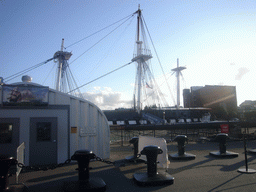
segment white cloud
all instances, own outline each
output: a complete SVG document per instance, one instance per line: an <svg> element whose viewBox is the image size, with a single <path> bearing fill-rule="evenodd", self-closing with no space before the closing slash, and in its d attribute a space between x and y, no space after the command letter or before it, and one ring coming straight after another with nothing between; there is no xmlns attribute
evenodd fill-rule
<svg viewBox="0 0 256 192"><path fill-rule="evenodd" d="M130 100L126 100L122 99L123 97L123 93L121 92L111 90L113 89L109 87L100 88L102 87L94 87L94 90L90 92L88 92L82 93L83 97L88 100L97 105L100 109L105 110L112 110L118 108L131 108L132 103L132 99Z"/></svg>
<svg viewBox="0 0 256 192"><path fill-rule="evenodd" d="M241 80L244 75L250 71L250 70L245 67L242 67L238 69L238 73L235 77L235 80Z"/></svg>

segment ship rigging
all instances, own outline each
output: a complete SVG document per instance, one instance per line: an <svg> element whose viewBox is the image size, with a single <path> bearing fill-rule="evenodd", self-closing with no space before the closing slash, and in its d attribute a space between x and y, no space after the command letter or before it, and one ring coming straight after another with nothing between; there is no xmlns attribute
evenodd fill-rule
<svg viewBox="0 0 256 192"><path fill-rule="evenodd" d="M58 64L57 68L55 85L55 89L62 92L67 93L81 97L84 97L80 90L81 87L85 86L118 70L131 64L132 63L136 63L136 74L134 90L133 97L134 108L139 114L143 108L148 107L148 108L153 107L162 108L170 106L166 100L164 95L160 89L155 79L152 71L151 60L153 58L147 39L148 35L152 44L162 71L165 78L166 83L170 93L168 94L172 95L172 93L168 83L162 66L158 56L150 34L142 14L142 12L139 5L138 10L132 14L80 40L64 48L64 39L62 39L61 49L55 53L53 57L47 60L21 72L7 78L4 78L6 82L16 77L24 74L39 67L44 65L49 62L53 60ZM135 47L133 57L131 61L111 71L104 74L93 80L83 84L79 86L76 82L75 77L70 70L69 65L78 59L81 55L70 63L68 62L72 55L72 53L64 50L80 43L84 40L116 24L119 25L98 41L92 46L85 51L84 51L82 55L97 45L113 32L125 23L135 17L133 16L137 16L137 27L136 32ZM177 106L179 106L179 95L177 94ZM179 73L177 69L177 76Z"/></svg>

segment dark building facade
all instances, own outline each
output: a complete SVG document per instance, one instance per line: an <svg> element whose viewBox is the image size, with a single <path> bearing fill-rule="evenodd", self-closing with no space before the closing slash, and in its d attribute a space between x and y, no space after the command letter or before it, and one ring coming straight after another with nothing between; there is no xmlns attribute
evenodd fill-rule
<svg viewBox="0 0 256 192"><path fill-rule="evenodd" d="M211 114L218 119L229 119L237 117L237 106L236 87L234 86L227 86L211 85L207 85L203 87L191 87L191 89L184 89L183 91L184 103L184 108L197 107L202 107L211 108L212 110Z"/></svg>
<svg viewBox="0 0 256 192"><path fill-rule="evenodd" d="M256 101L254 100L255 101L249 100L245 100L244 102L240 104L238 109L239 117L240 120L252 122L256 122Z"/></svg>

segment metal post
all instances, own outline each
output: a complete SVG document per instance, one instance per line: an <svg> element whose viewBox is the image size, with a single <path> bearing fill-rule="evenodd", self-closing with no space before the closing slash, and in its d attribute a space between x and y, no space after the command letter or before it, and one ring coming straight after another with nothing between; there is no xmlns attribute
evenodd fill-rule
<svg viewBox="0 0 256 192"><path fill-rule="evenodd" d="M247 154L247 150L246 143L245 132L243 135L244 147L245 161L245 169L243 168L238 169L238 172L243 173L256 173L256 170L252 169L248 169L248 165Z"/></svg>
<svg viewBox="0 0 256 192"><path fill-rule="evenodd" d="M179 75L180 77L180 72L178 69L177 72L176 76L177 74L177 109L179 109L180 105L180 80ZM177 59L177 69L179 68L179 59Z"/></svg>
<svg viewBox="0 0 256 192"><path fill-rule="evenodd" d="M245 159L245 163L246 171L248 171L248 163L247 154L247 150L246 143L245 134L243 135L244 149Z"/></svg>
<svg viewBox="0 0 256 192"><path fill-rule="evenodd" d="M121 146L123 146L123 130L121 130Z"/></svg>

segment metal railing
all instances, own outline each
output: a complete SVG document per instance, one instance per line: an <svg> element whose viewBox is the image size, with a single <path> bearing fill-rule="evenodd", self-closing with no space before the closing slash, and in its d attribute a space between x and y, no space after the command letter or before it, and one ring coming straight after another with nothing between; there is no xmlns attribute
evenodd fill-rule
<svg viewBox="0 0 256 192"><path fill-rule="evenodd" d="M252 124L247 122L219 122L217 123L195 123L197 124L189 123L184 123L172 125L151 125L131 126L119 125L121 126L114 125L116 126L110 126L110 134L111 132L110 140L111 144L119 144L122 146L125 144L129 144L129 140L133 137L136 137L140 135L159 137L165 138L167 141L171 141L178 135L187 135L189 140L196 141L202 137L209 137L214 136L219 133L221 133L221 126L219 125L225 124L229 124L229 137L236 139L242 139L243 134L245 129L248 136L252 138L256 137L256 123Z"/></svg>

